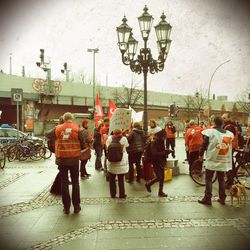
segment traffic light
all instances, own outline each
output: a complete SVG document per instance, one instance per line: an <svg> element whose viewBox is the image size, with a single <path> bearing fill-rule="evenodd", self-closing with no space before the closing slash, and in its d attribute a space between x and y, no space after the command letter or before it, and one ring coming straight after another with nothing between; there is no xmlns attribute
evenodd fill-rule
<svg viewBox="0 0 250 250"><path fill-rule="evenodd" d="M40 56L41 64L44 64L44 49L40 49Z"/></svg>

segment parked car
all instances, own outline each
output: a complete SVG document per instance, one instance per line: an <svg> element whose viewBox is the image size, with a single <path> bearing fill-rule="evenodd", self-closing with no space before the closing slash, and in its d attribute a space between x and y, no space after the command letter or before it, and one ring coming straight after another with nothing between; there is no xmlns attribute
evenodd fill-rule
<svg viewBox="0 0 250 250"><path fill-rule="evenodd" d="M27 139L31 140L36 143L37 142L42 142L42 139L31 135L32 134L27 134L23 132L13 128L2 128L1 126L0 131L0 143L6 143L13 142L19 139Z"/></svg>

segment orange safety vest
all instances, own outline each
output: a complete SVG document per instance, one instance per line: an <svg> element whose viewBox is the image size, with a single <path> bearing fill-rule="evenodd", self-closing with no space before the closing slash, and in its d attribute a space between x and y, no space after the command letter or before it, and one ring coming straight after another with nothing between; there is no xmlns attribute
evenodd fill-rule
<svg viewBox="0 0 250 250"><path fill-rule="evenodd" d="M79 125L74 123L68 122L64 122L66 123L57 126L55 130L56 139L55 148L55 156L58 158L69 158L80 157L80 149L81 151L80 145L80 141L78 137Z"/></svg>
<svg viewBox="0 0 250 250"><path fill-rule="evenodd" d="M250 127L248 127L247 134L249 137L250 135Z"/></svg>
<svg viewBox="0 0 250 250"><path fill-rule="evenodd" d="M229 125L227 125L223 128L226 130L228 130L227 127L228 129L230 125L232 125L233 126L235 130L234 139L233 137L232 145L233 150L234 149L238 148L239 144L238 146L239 139L238 141L238 128L237 127L233 125L232 124L227 124Z"/></svg>
<svg viewBox="0 0 250 250"><path fill-rule="evenodd" d="M197 126L191 126L187 131L185 135L185 145L189 146L188 147L188 151L191 152L199 151L201 145L203 141L203 137L201 132L205 129L202 128Z"/></svg>
<svg viewBox="0 0 250 250"><path fill-rule="evenodd" d="M167 138L175 138L176 136L175 137L175 132L171 131L173 130L167 126L165 129L167 136Z"/></svg>

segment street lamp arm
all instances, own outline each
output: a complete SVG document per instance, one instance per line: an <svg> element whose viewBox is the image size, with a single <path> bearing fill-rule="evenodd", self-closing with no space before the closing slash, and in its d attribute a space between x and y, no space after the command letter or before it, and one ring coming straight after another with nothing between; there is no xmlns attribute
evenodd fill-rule
<svg viewBox="0 0 250 250"><path fill-rule="evenodd" d="M222 63L218 66L217 66L212 75L209 82L208 95L208 101L210 98L210 89L213 78L218 69L222 66L230 61L232 61L230 60L232 59L228 60Z"/></svg>

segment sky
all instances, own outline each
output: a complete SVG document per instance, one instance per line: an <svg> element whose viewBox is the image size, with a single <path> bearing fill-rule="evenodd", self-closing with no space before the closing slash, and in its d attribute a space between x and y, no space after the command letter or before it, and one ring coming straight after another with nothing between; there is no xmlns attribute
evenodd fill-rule
<svg viewBox="0 0 250 250"><path fill-rule="evenodd" d="M12 66L12 74L21 75L23 65L27 76L45 78L45 73L35 65L39 61L40 49L45 49L45 58L51 61L52 79L66 79L60 71L63 67L63 63L67 62L71 70L70 75L71 79L83 74L85 83L91 82L93 68L92 53L87 52L87 48L99 48L99 52L96 56L96 80L98 84L112 86L130 86L132 79L139 87L143 88L143 76L131 72L130 68L122 63L121 56L117 43L116 27L122 23L122 18L126 14L129 26L133 28L134 38L139 41L138 49L143 47L137 16L142 15L145 4L148 6L149 12L154 18L153 26L158 24L163 10L167 20L172 26L171 38L172 42L163 72L148 75L148 89L168 93L193 95L197 91L207 92L212 75L217 67L224 62L231 60L217 70L211 82L211 96L214 92L218 96L228 96L229 100L236 100L238 95L250 87L250 1L236 0L140 0L44 0L17 0L15 1L5 1L0 7L0 67L4 72L9 73L11 54ZM153 27L149 36L148 44L155 60L158 56L155 31Z"/></svg>

